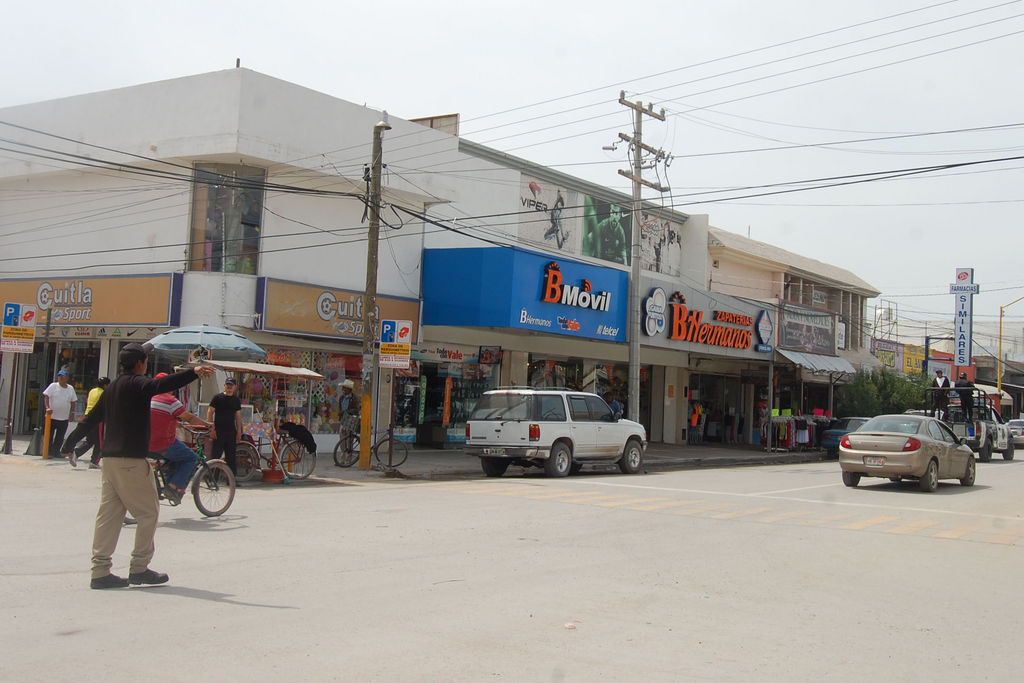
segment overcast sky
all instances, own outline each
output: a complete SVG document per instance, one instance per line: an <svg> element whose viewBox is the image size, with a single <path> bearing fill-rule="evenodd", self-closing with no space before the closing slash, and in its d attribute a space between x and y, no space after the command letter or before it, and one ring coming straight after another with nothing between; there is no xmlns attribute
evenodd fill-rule
<svg viewBox="0 0 1024 683"><path fill-rule="evenodd" d="M231 68L238 57L245 67L405 118L459 112L464 137L627 193L630 187L615 171L627 166L625 148L605 152L619 131L631 132L632 114L617 103L618 93L666 109L667 121L645 120L644 142L676 155L663 180L673 191L660 199L685 212L710 214L710 224L847 268L877 288L897 309L903 335L933 333L953 317L953 297L947 293L957 267L973 267L982 292L975 300L976 321L994 323L1001 307L1024 295L1024 240L1021 229L1024 200L1024 1L989 0L822 0L621 2L585 1L316 2L208 1L90 3L42 0L34 3L5 3L0 107ZM819 187L920 168L975 162L967 166L829 188ZM1006 310L1006 336L1022 334L1024 301ZM797 181L813 190L744 198L738 197L793 188Z"/></svg>

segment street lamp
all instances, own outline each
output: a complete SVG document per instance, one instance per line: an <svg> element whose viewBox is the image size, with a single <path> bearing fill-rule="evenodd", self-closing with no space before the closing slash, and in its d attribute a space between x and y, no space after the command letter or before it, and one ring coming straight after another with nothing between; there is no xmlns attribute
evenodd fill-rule
<svg viewBox="0 0 1024 683"><path fill-rule="evenodd" d="M1024 300L1023 296L1005 305L1000 306L999 329L999 340L997 366L997 391L1000 396L1002 395L1003 355L1002 349L1003 327L1003 319L1004 309L1014 304Z"/></svg>

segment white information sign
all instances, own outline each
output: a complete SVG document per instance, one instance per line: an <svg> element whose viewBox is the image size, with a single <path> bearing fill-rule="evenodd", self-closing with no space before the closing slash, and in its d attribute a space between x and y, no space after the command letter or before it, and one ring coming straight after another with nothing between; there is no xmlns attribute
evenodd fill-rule
<svg viewBox="0 0 1024 683"><path fill-rule="evenodd" d="M408 369L410 364L412 322L407 320L382 320L381 325L379 367Z"/></svg>
<svg viewBox="0 0 1024 683"><path fill-rule="evenodd" d="M25 353L32 353L34 344L37 313L36 307L31 304L22 304L6 301L3 305L3 324L0 330L0 352Z"/></svg>
<svg viewBox="0 0 1024 683"><path fill-rule="evenodd" d="M970 366L972 362L973 304L973 296L980 291L979 285L973 282L974 268L957 268L956 273L956 282L950 285L950 293L955 295L954 345L954 355L953 364L961 368Z"/></svg>

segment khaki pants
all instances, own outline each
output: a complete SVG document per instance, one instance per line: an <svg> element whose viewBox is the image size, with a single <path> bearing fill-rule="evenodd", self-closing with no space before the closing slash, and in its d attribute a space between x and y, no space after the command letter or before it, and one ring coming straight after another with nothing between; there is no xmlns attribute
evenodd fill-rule
<svg viewBox="0 0 1024 683"><path fill-rule="evenodd" d="M113 552L116 548L126 511L137 520L134 548L131 557L129 573L142 573L147 569L155 551L154 540L159 511L159 501L150 464L143 458L104 457L101 476L102 482L100 507L97 513L93 544L92 567L92 578L100 578L111 573Z"/></svg>

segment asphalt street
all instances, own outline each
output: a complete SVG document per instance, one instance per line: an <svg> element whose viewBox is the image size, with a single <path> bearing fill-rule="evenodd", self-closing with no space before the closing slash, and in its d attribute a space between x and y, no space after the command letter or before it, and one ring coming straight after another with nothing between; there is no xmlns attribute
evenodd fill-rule
<svg viewBox="0 0 1024 683"><path fill-rule="evenodd" d="M729 681L860 680L1016 680L1024 660L1016 644L1024 598L1012 579L1020 567L1024 533L1019 492L1024 484L1024 463L995 461L979 468L978 484L970 489L945 481L933 495L881 480L846 489L833 462L664 470L634 476L589 472L559 480L519 472L495 480L476 475L405 479L376 472L352 473L349 480L320 477L287 485L256 484L241 489L226 516L206 520L189 501L178 507L162 506L153 568L171 574L169 585L104 591L88 590L88 559L100 472L29 456L0 456L0 606L5 680L183 681L201 677L255 680L466 681L719 680ZM124 529L114 571L125 573L133 530Z"/></svg>

